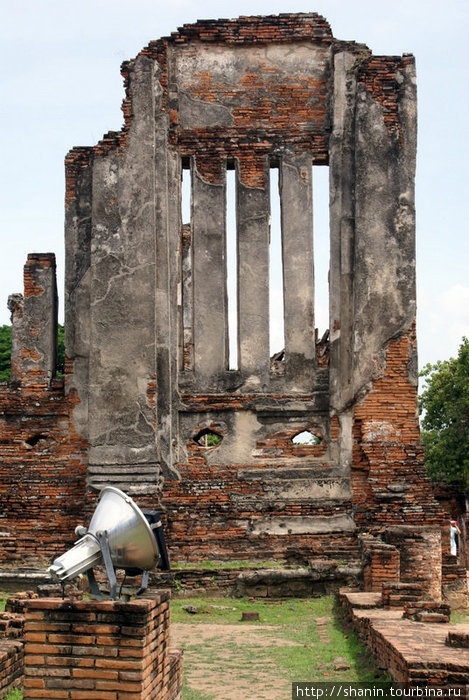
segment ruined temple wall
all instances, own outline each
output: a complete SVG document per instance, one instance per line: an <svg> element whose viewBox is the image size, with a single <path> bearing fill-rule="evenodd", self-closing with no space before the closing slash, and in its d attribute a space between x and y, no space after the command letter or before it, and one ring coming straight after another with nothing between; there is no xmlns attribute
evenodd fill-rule
<svg viewBox="0 0 469 700"><path fill-rule="evenodd" d="M416 83L413 56L394 57L356 56L345 50L335 55L333 126L330 143L331 231L330 325L331 333L331 409L340 415L344 407L353 405L348 441L355 518L358 528L382 528L395 522L441 524L445 517L434 499L425 473L423 449L420 442L417 395L418 372L415 327L415 225L414 188L416 144Z"/></svg>
<svg viewBox="0 0 469 700"><path fill-rule="evenodd" d="M161 200L166 198L168 187L167 159L155 165L158 138L166 141L166 117L160 118L160 98L155 77L158 67L144 55L137 60L128 89L132 99L132 118L124 135L108 135L97 147L86 152L76 149L69 154L67 161L68 190L66 240L69 273L66 283L66 303L67 353L76 363L71 381L81 399L77 414L80 432L89 440L89 484L96 489L116 479L136 494L143 475L145 492L159 490L159 472L155 432L154 399L157 361L167 364L162 374L167 374L168 358L160 358L156 312L164 316L168 303L160 294L165 292L165 275L167 252L162 235L156 238L154 230L165 231L167 211ZM83 241L88 252L86 268L80 269ZM155 119L159 128L155 134Z"/></svg>
<svg viewBox="0 0 469 700"><path fill-rule="evenodd" d="M357 533L364 528L379 535L389 526L404 522L437 525L443 521L424 474L418 425L415 329L415 231L413 189L415 161L415 74L413 57L376 57L363 45L335 40L326 21L317 15L283 15L272 17L199 22L151 44L122 67L126 90L123 131L106 135L96 147L73 149L66 158L66 378L60 423L64 461L67 430L72 463L79 445L76 492L89 512L101 486L113 484L136 496L140 504L153 506L161 499L170 551L175 558L300 558L326 556L349 560L359 557ZM330 343L316 344L315 332L311 164L329 165L331 230L330 301ZM273 168L278 168L282 214L285 344L283 360L269 358L268 285L270 218L269 188ZM238 249L238 369L229 370L226 277L226 169L235 169ZM181 174L189 168L191 183L191 221L181 219ZM318 445L295 446L291 439L305 429L320 437ZM219 445L207 448L198 437L211 430L223 438Z"/></svg>
<svg viewBox="0 0 469 700"><path fill-rule="evenodd" d="M253 555L268 551L275 556L309 538L311 551L323 552L337 522L336 551L348 550L356 526L384 524L409 517L439 519L431 498L426 498L416 415L415 343L409 341L407 357L395 357L393 339L411 338L415 309L413 176L415 164L415 79L413 57L373 57L365 46L334 40L326 23L315 15L196 23L167 38L152 43L123 68L127 91L124 103L125 128L89 151L79 186L72 166L69 175L70 208L83 207L82 198L90 200L90 264L80 309L70 306L70 318L87 317L90 329L87 351L89 379L77 380L77 390L89 407L86 429L91 426L88 483L93 490L106 480L143 492L161 476L164 480L163 501L170 541L181 556L190 556L193 537L207 540L207 550L228 557L231 550ZM319 368L313 341L312 278L301 274L315 255L301 235L311 215L309 170L311 162L331 165L331 347L329 367ZM272 375L268 353L267 306L269 182L271 167L280 167L284 247L286 355L280 376ZM224 251L226 167L236 168L238 217L239 371L228 373ZM310 427L323 433L322 455L284 452L296 431ZM180 168L189 166L192 180L192 216L184 235L180 215ZM197 444L196 433L212 427L223 433L223 444L209 451ZM390 427L387 436L362 431L377 418L376 394ZM411 419L392 410L402 369L402 402ZM182 335L179 317L188 291L192 315ZM184 247L191 286L184 290L178 260ZM131 262L137 242L146 266L133 270ZM402 476L413 473L411 495L399 491ZM379 382L384 372L392 373L385 388ZM406 432L406 422L412 422L412 436ZM146 219L134 218L144 207ZM294 227L300 213L307 218Z"/></svg>

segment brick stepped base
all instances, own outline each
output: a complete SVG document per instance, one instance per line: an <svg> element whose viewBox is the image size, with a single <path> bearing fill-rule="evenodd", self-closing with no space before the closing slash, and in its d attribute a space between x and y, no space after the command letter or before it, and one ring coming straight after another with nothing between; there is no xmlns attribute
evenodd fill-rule
<svg viewBox="0 0 469 700"><path fill-rule="evenodd" d="M442 573L442 584L443 596L450 604L452 609L466 609L469 603L467 580L467 573L465 568L459 564L457 557L447 555L443 558Z"/></svg>
<svg viewBox="0 0 469 700"><path fill-rule="evenodd" d="M426 600L405 604L404 609L403 617L407 619L423 622L445 623L449 623L450 619L450 607L446 604Z"/></svg>
<svg viewBox="0 0 469 700"><path fill-rule="evenodd" d="M370 609L382 607L382 597L380 593L370 592L365 593L361 592L347 592L347 601L351 608L366 609Z"/></svg>
<svg viewBox="0 0 469 700"><path fill-rule="evenodd" d="M393 582L391 583L384 583L382 587L382 602L384 607L388 607L403 608L407 604L415 603L419 601L424 597L422 593L422 587L416 583Z"/></svg>
<svg viewBox="0 0 469 700"><path fill-rule="evenodd" d="M343 588L338 595L346 618L369 649L379 668L387 670L395 682L406 684L411 687L433 684L447 689L459 688L469 683L469 648L454 648L446 642L448 635L454 633L459 636L469 635L469 625L457 625L425 624L402 618L402 610L395 607L387 608L358 608L356 604L360 596L369 597L369 593L351 593Z"/></svg>
<svg viewBox="0 0 469 700"><path fill-rule="evenodd" d="M0 638L5 639L21 639L23 635L24 620L24 616L18 613L1 612L0 615Z"/></svg>

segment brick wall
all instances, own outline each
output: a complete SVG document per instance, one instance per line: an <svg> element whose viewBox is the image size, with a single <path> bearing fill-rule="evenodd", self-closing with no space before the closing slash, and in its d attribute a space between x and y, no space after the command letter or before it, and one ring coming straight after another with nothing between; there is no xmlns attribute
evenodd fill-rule
<svg viewBox="0 0 469 700"><path fill-rule="evenodd" d="M398 548L400 556L400 578L401 582L417 583L421 586L422 590L429 594L434 600L441 601L442 572L441 531L438 527L396 526L388 529L385 534L387 541Z"/></svg>
<svg viewBox="0 0 469 700"><path fill-rule="evenodd" d="M365 397L357 402L354 409L354 440L351 478L357 525L377 529L398 523L419 525L424 524L441 526L445 521L445 513L435 500L424 466L424 454L420 439L417 403L417 384L409 377L409 366L415 353L415 329L390 342L385 350L384 361L376 358L377 375Z"/></svg>
<svg viewBox="0 0 469 700"><path fill-rule="evenodd" d="M293 472L302 466L298 459L302 453L306 462L309 454L321 458L325 445L293 445L291 438L297 430L273 432L266 440L260 440L257 445L259 460L242 464L221 464L212 459L208 461L207 452L193 441L187 445L188 462L178 465L180 481L166 481L163 493L167 539L174 559L194 561L206 559L291 559L302 563L312 557L328 557L346 561L359 559L358 543L354 532L288 533L288 524L285 533L260 535L255 532L256 522L261 522L266 513L261 504L268 500L272 481L262 476L262 468L267 473L276 464L275 459L282 459L282 466L291 459ZM351 512L351 502L337 503L299 497L296 501L280 495L268 503L268 516L274 518L306 518L313 517L332 518ZM325 456L317 472L327 478L330 464ZM255 478L247 478L242 470L250 468L257 470ZM330 432L334 436L334 425Z"/></svg>
<svg viewBox="0 0 469 700"><path fill-rule="evenodd" d="M47 560L63 551L64 546L73 542L75 525L83 521L84 488L86 469L86 443L75 433L70 418L70 410L74 400L73 396L64 395L63 380L59 379L48 389L37 390L33 387L12 387L0 386L0 498L2 505L0 524L0 562L22 562L25 558Z"/></svg>
<svg viewBox="0 0 469 700"><path fill-rule="evenodd" d="M181 697L181 653L169 651L169 593L162 591L149 598L126 603L115 601L79 602L57 599L38 599L27 603L25 614L25 659L24 700L66 698L72 700L176 700Z"/></svg>

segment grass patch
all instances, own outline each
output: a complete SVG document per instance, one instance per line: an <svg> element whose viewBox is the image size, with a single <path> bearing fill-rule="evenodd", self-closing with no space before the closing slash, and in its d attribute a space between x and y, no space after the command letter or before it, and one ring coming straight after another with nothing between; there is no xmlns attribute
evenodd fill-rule
<svg viewBox="0 0 469 700"><path fill-rule="evenodd" d="M4 695L4 700L23 700L23 690L20 688L15 688L10 691L5 697Z"/></svg>
<svg viewBox="0 0 469 700"><path fill-rule="evenodd" d="M232 678L236 678L236 686L245 687L247 697L263 684L264 689L276 688L288 693L293 681L391 682L389 677L381 675L377 670L372 659L362 646L354 633L342 629L333 598L268 600L193 597L182 599L173 599L171 605L171 622L185 622L184 633L184 700L211 700L219 695L219 690ZM240 622L244 611L255 611L259 613L259 621ZM190 614L183 609L187 605L197 609L197 614ZM227 626L243 624L243 632L234 627L231 634ZM336 657L344 659L342 671ZM211 627L204 631L204 625L213 625L215 629ZM223 625L217 633L216 625Z"/></svg>
<svg viewBox="0 0 469 700"><path fill-rule="evenodd" d="M451 612L450 618L450 622L453 624L465 623L469 623L469 611L460 610L456 610Z"/></svg>
<svg viewBox="0 0 469 700"><path fill-rule="evenodd" d="M185 688L184 693L183 700L212 700L213 696L209 696L196 690L191 689L189 688Z"/></svg>
<svg viewBox="0 0 469 700"><path fill-rule="evenodd" d="M259 600L254 600L247 598L226 598L201 596L195 597L173 598L171 602L171 621L198 624L210 623L215 624L239 624L243 612L259 611L260 622L244 622L245 625L267 624L273 626L282 626L287 630L297 624L300 617L306 614L312 614L318 617L330 614L333 597L323 597L315 599ZM189 614L184 608L189 606L197 608L198 613L194 615Z"/></svg>

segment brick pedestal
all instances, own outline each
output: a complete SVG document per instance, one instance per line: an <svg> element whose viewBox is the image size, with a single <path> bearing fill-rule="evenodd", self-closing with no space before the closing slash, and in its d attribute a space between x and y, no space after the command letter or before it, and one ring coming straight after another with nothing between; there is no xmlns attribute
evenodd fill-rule
<svg viewBox="0 0 469 700"><path fill-rule="evenodd" d="M41 599L29 601L25 611L25 659L24 700L30 700L38 698L80 700L179 700L181 692L182 673L181 653L169 652L169 592L161 591L149 598L125 603L118 601L74 601L57 599Z"/></svg>

